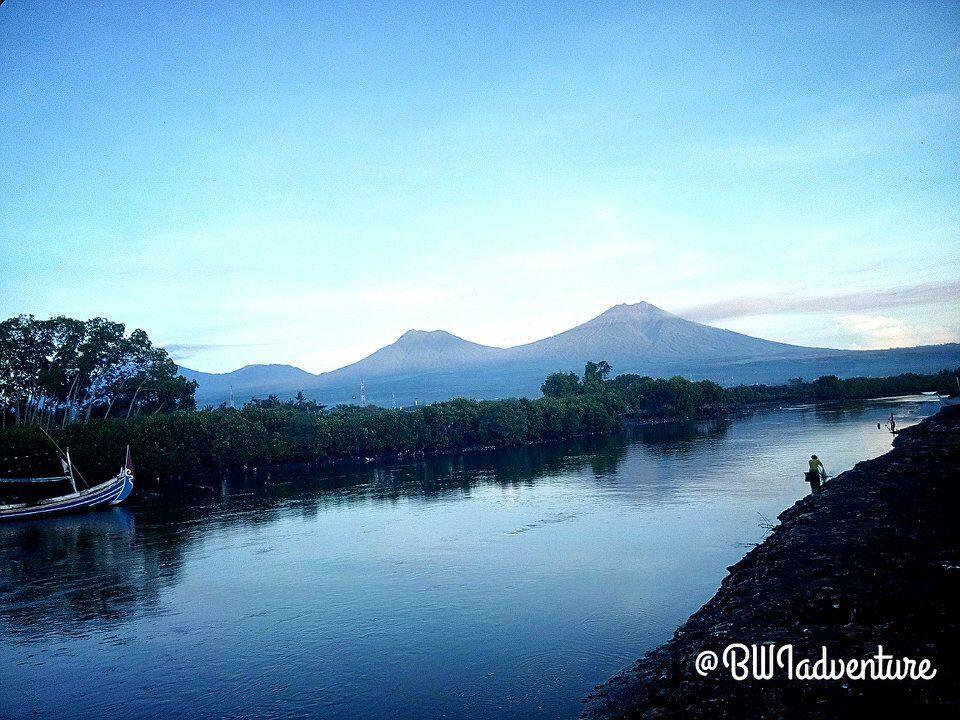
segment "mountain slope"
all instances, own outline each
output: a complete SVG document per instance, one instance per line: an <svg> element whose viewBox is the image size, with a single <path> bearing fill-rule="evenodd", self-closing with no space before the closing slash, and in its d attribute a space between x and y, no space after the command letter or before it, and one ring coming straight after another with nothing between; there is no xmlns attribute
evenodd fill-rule
<svg viewBox="0 0 960 720"><path fill-rule="evenodd" d="M761 357L793 357L814 354L818 350L765 340L687 320L644 302L631 305L625 304L615 306L587 322L554 336L510 349L511 358L535 361L539 366L543 360L576 362L601 357L614 364L633 364L655 360L730 360Z"/></svg>
<svg viewBox="0 0 960 720"><path fill-rule="evenodd" d="M282 364L268 364L264 365L249 365L227 373L207 373L180 366L180 373L189 380L198 381L197 401L200 406L230 401L232 395L237 404L241 404L250 398L256 396L264 397L270 394L280 394L290 396L315 382L317 376L294 366Z"/></svg>
<svg viewBox="0 0 960 720"><path fill-rule="evenodd" d="M340 376L354 378L436 371L485 363L499 356L501 349L474 343L441 330L429 331L409 330L393 343L350 365L318 376L322 380L332 380Z"/></svg>
<svg viewBox="0 0 960 720"><path fill-rule="evenodd" d="M797 376L814 377L825 374L886 376L903 372L929 372L960 365L960 344L874 351L854 351L804 347L765 340L687 320L643 302L613 307L589 321L551 337L504 349L474 343L444 331L410 330L393 343L348 366L316 376L288 365L247 366L231 373L211 374L182 369L184 375L199 382L198 403L202 405L229 401L232 387L236 403L273 393L287 399L300 391L327 404L358 402L361 379L368 401L379 404L411 404L416 400L426 402L458 396L485 398L512 396L536 396L546 374L556 371L580 371L588 360L608 360L616 373L634 373L661 376L681 375L694 379L708 378L723 383L778 383Z"/></svg>

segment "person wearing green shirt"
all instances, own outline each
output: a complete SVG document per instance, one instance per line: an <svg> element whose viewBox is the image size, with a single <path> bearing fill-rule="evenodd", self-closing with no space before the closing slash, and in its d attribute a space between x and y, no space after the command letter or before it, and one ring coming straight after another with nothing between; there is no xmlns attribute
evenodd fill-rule
<svg viewBox="0 0 960 720"><path fill-rule="evenodd" d="M812 492L815 493L819 492L821 488L821 479L826 476L825 469L822 463L816 455L812 455L809 461L809 470L806 474L806 480L810 483Z"/></svg>

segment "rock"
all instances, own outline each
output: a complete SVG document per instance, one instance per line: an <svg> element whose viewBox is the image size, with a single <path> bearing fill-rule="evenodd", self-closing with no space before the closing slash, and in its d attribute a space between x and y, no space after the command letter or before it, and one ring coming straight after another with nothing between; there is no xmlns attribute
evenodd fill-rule
<svg viewBox="0 0 960 720"><path fill-rule="evenodd" d="M890 452L831 479L818 496L805 498L778 515L782 524L762 543L729 569L716 595L676 632L673 639L596 689L586 700L582 717L594 720L618 718L781 718L892 717L896 711L913 711L917 717L932 717L932 707L960 707L960 598L960 524L955 517L960 501L960 412L943 412L899 433ZM770 680L737 682L720 669L702 678L692 664L701 650L721 651L730 642L792 644L798 657L816 657L824 645L832 659L864 658L874 654L879 643L896 657L929 658L938 673L931 681L790 681L779 675Z"/></svg>

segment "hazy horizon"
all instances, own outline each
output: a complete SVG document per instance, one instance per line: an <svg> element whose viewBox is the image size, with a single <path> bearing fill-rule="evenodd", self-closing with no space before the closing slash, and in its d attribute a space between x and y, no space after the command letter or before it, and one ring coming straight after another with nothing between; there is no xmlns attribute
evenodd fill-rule
<svg viewBox="0 0 960 720"><path fill-rule="evenodd" d="M201 371L226 372L250 363L285 363L320 373L358 360L412 328L441 329L477 343L505 348L549 336L590 319L617 303L646 301L684 317L769 340L833 348L880 348L960 341L960 10L955 3L824 3L787 7L752 2L720 7L682 2L635 8L618 3L450 6L438 3L209 3L201 5L60 4L18 0L0 4L0 105L7 125L0 139L0 316L104 316L145 330L180 363Z"/></svg>

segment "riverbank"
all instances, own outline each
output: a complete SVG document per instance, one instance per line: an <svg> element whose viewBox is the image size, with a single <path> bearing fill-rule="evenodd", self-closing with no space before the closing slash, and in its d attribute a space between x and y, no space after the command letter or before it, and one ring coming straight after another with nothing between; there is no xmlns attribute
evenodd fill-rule
<svg viewBox="0 0 960 720"><path fill-rule="evenodd" d="M393 409L371 406L339 406L332 409L300 396L295 400L253 399L241 408L226 407L110 417L108 408L101 418L88 411L83 422L53 413L30 415L25 423L20 410L14 413L15 424L0 429L0 473L9 477L43 476L59 468L51 438L62 448L69 448L75 467L90 478L110 478L129 445L132 451L139 484L184 481L302 462L370 461L390 457L420 457L485 448L515 447L618 431L628 422L656 423L687 419L714 419L765 407L811 402L826 403L950 388L956 379L947 370L934 375L907 374L888 378L839 378L829 375L808 383L797 378L782 386L752 385L725 388L709 380L692 381L679 377L667 379L622 375L606 380L607 363L587 363L582 379L571 373L550 374L543 386L544 397L489 400L454 399L406 409Z"/></svg>
<svg viewBox="0 0 960 720"><path fill-rule="evenodd" d="M960 707L960 574L960 524L956 518L960 489L960 411L942 412L899 434L890 453L861 463L827 483L819 495L805 497L779 516L781 522L765 541L732 567L715 596L676 631L673 639L597 688L586 700L582 718L593 720L620 718L823 718L889 715L894 709L924 708L924 718L939 715L936 709ZM823 646L832 659L866 658L876 654L878 645L894 657L929 658L938 674L930 681L790 681L779 672L773 679L736 681L721 667L702 678L695 670L695 658L704 649L720 653L729 643L794 645L796 657L819 658Z"/></svg>

